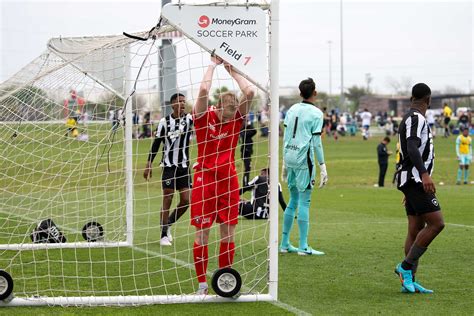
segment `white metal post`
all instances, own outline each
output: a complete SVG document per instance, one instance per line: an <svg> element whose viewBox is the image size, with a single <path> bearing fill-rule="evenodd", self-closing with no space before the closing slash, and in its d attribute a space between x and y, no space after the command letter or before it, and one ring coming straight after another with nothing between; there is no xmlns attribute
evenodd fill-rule
<svg viewBox="0 0 474 316"><path fill-rule="evenodd" d="M343 47L343 0L340 0L340 49L340 53L341 73L341 81L340 86L341 84L340 90L341 88L340 95L340 106L341 110L345 110L344 105L345 105L344 86L344 68Z"/></svg>
<svg viewBox="0 0 474 316"><path fill-rule="evenodd" d="M129 246L133 246L133 209L134 205L133 196L133 148L132 144L133 132L133 104L132 97L129 97L127 104L125 106L125 161L126 195L126 241ZM125 82L124 86L125 90L125 95L128 95L131 91L131 83L130 79L131 75L130 70L130 65L129 52L127 51L126 57L124 58L125 66Z"/></svg>
<svg viewBox="0 0 474 316"><path fill-rule="evenodd" d="M278 195L279 163L279 50L279 0L275 0L271 1L270 36L270 127L270 213L269 260L269 293L273 300L278 300L278 220L279 216Z"/></svg>

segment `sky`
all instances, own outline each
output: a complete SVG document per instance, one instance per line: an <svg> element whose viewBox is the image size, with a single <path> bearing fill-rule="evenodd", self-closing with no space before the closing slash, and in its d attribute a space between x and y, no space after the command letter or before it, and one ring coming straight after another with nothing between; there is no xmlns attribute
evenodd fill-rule
<svg viewBox="0 0 474 316"><path fill-rule="evenodd" d="M367 86L366 77L372 77L370 89L378 94L393 94L393 82L411 84L424 81L435 90L443 92L454 89L463 92L474 90L474 1L369 1L343 0L343 51L344 89L354 85ZM4 81L44 51L49 38L54 37L119 34L150 29L157 22L160 12L161 0L117 1L104 0L90 1L54 1L34 0L24 1L0 0L0 82ZM341 69L340 0L328 1L280 0L280 86L296 87L301 80L307 77L314 78L320 91L339 93L341 88Z"/></svg>

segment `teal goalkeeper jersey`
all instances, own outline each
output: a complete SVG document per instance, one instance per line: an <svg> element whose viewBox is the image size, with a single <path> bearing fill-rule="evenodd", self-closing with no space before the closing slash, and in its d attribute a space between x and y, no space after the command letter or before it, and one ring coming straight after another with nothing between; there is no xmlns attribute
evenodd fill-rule
<svg viewBox="0 0 474 316"><path fill-rule="evenodd" d="M307 169L310 163L314 166L314 158L313 137L321 134L323 123L323 112L312 104L304 102L294 104L287 112L284 123L285 127L284 140L284 145L283 154L286 166L295 169Z"/></svg>

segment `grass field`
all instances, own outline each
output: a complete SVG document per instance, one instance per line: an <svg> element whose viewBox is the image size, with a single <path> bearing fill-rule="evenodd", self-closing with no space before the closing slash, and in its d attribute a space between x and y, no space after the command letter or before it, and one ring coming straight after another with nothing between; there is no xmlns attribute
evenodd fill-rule
<svg viewBox="0 0 474 316"><path fill-rule="evenodd" d="M305 257L289 254L279 255L279 303L161 305L119 308L26 308L0 309L0 314L102 314L227 314L383 314L470 315L474 310L471 264L474 260L474 185L454 186L457 165L454 149L454 138L435 138L436 163L434 173L435 183L444 182L444 186L437 186L437 194L445 216L446 228L430 247L420 262L418 278L424 285L435 290L434 296L400 294L400 284L392 269L403 257L403 245L406 232L406 222L400 194L390 183L394 168L393 159L387 175L385 188L373 187L377 180L376 148L379 138L362 141L360 137L345 137L336 142L331 139L324 139L325 154L330 181L327 187L313 192L310 233L310 245L327 253L324 257ZM146 198L160 192L158 171L154 176L155 182L147 183L140 177L150 144L150 140L141 140L134 143L140 154L135 161L136 165L136 241L140 249L92 250L84 249L73 252L65 250L22 252L13 259L13 252L2 253L0 265L4 266L10 260L15 260L17 270L20 266L25 276L18 288L28 287L26 282L36 274L48 273L56 278L34 280L34 287L41 289L48 288L50 294L59 295L69 279L61 278L61 269L72 277L84 273L96 277L85 279L80 288L67 283L72 292L87 289L87 281L96 293L155 294L161 290L191 292L195 272L186 267L178 267L159 254L170 254L181 262L193 262L189 251L192 241L192 231L184 220L176 226L174 232L178 238L170 250L161 250L158 244L159 235L156 220L151 211L159 209L159 197L153 200ZM265 223L241 220L236 242L243 245L236 254L236 268L243 273L245 285L265 292L265 283L255 281L265 273ZM256 150L256 162L254 174L266 164L267 143L261 142ZM152 264L159 264L163 270L174 273L135 273L139 271L156 271ZM0 221L13 218L2 210ZM297 225L294 226L292 240L297 242ZM215 268L215 259L210 259L209 271ZM40 271L46 269L45 261L50 263L49 271ZM116 167L120 167L122 161L115 161ZM395 145L393 141L389 146L394 151ZM284 193L287 198L288 193L283 183ZM216 251L211 245L210 254Z"/></svg>

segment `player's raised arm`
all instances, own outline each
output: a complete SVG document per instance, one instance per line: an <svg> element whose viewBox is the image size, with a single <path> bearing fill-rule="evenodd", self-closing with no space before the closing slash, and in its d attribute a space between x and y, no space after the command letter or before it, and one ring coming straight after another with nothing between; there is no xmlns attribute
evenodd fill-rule
<svg viewBox="0 0 474 316"><path fill-rule="evenodd" d="M209 95L212 84L212 80L214 72L216 66L222 63L222 59L217 56L212 55L211 58L211 64L209 65L201 83L197 100L194 106L194 114L196 118L200 117L207 111L208 107L209 99Z"/></svg>
<svg viewBox="0 0 474 316"><path fill-rule="evenodd" d="M246 115L249 111L255 92L253 87L251 83L245 78L240 74L233 69L232 65L224 61L225 68L234 80L238 83L239 87L243 94L243 96L239 104L239 111L242 116Z"/></svg>

